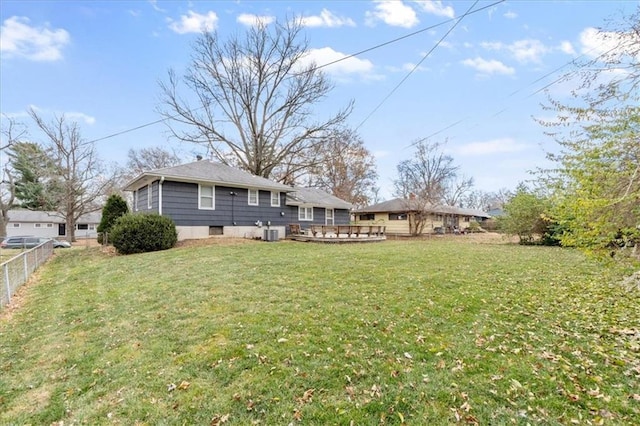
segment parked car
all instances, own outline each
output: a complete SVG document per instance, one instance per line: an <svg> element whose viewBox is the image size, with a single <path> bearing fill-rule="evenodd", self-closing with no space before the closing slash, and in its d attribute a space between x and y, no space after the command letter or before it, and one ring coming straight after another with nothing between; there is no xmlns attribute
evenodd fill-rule
<svg viewBox="0 0 640 426"><path fill-rule="evenodd" d="M26 236L15 236L4 239L0 244L0 248L7 249L28 249L33 248L47 241L53 241L53 248L67 248L72 247L70 243L66 241L61 241L51 238L44 237Z"/></svg>

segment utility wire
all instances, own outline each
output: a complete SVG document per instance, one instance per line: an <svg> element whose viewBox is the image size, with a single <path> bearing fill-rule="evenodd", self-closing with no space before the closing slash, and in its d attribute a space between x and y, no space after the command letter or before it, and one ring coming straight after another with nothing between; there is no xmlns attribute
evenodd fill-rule
<svg viewBox="0 0 640 426"><path fill-rule="evenodd" d="M480 0L476 0L464 14L459 18L458 18L454 24L438 41L422 58L404 77L387 95L360 123L355 129L356 131L387 101L399 88L420 66L427 58L444 40L456 27L471 11Z"/></svg>
<svg viewBox="0 0 640 426"><path fill-rule="evenodd" d="M417 35L454 21L456 21L455 25L465 16L479 12L504 2L506 0L498 0L486 6L472 11L468 11L461 18L452 18L430 26L426 27L405 35L376 45L327 63L316 66L302 73L294 74L294 76L315 71L358 56ZM181 114L175 114L155 121L144 124L118 132L89 141L91 143L102 141L160 123L172 119L178 118ZM194 109L197 110L204 108L204 106ZM360 125L364 123L363 121Z"/></svg>

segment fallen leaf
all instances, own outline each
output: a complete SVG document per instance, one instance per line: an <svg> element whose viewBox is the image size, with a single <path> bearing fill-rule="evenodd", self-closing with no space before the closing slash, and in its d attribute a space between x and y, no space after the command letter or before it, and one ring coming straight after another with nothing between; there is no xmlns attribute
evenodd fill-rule
<svg viewBox="0 0 640 426"><path fill-rule="evenodd" d="M190 384L190 382L184 381L183 380L177 388L179 390L187 390L189 388Z"/></svg>

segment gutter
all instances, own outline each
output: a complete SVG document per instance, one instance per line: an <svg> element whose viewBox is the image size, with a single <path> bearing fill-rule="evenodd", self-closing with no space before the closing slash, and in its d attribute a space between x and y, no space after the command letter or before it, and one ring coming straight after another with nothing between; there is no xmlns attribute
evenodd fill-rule
<svg viewBox="0 0 640 426"><path fill-rule="evenodd" d="M163 193L163 183L166 177L162 176L161 176L159 181L158 190L159 195L158 196L158 212L161 217L162 215Z"/></svg>

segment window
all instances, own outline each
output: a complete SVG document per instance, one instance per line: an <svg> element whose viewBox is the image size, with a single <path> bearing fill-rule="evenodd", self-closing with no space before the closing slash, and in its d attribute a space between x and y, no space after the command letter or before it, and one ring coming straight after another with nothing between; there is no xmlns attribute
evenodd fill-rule
<svg viewBox="0 0 640 426"><path fill-rule="evenodd" d="M34 223L34 228L41 228L42 226L42 224L40 223Z"/></svg>
<svg viewBox="0 0 640 426"><path fill-rule="evenodd" d="M334 210L332 209L325 209L325 224L330 226L334 225Z"/></svg>
<svg viewBox="0 0 640 426"><path fill-rule="evenodd" d="M250 189L248 191L248 204L251 205L259 205L259 191Z"/></svg>
<svg viewBox="0 0 640 426"><path fill-rule="evenodd" d="M14 228L20 228L20 225L22 224L18 223L13 223L12 226Z"/></svg>
<svg viewBox="0 0 640 426"><path fill-rule="evenodd" d="M469 216L465 216L464 218L464 222L470 222L470 218Z"/></svg>
<svg viewBox="0 0 640 426"><path fill-rule="evenodd" d="M389 220L407 220L407 214L405 213L389 213Z"/></svg>
<svg viewBox="0 0 640 426"><path fill-rule="evenodd" d="M359 216L359 220L365 221L368 220L375 220L375 214L373 213L368 213L366 214L360 214Z"/></svg>
<svg viewBox="0 0 640 426"><path fill-rule="evenodd" d="M147 209L151 209L152 207L152 184L148 184L150 185L147 185Z"/></svg>
<svg viewBox="0 0 640 426"><path fill-rule="evenodd" d="M77 224L76 227L77 230L88 230L89 228L88 224Z"/></svg>
<svg viewBox="0 0 640 426"><path fill-rule="evenodd" d="M298 208L298 212L299 220L302 221L312 221L313 219L313 207L307 207L299 206Z"/></svg>
<svg viewBox="0 0 640 426"><path fill-rule="evenodd" d="M89 230L95 230L96 226L95 224L89 224Z"/></svg>
<svg viewBox="0 0 640 426"><path fill-rule="evenodd" d="M53 226L53 223L48 223L46 224L47 228L53 228L54 224Z"/></svg>
<svg viewBox="0 0 640 426"><path fill-rule="evenodd" d="M215 209L214 188L213 186L209 186L199 185L199 202L198 209L206 209L211 210Z"/></svg>
<svg viewBox="0 0 640 426"><path fill-rule="evenodd" d="M134 211L138 211L138 190L137 190L133 192L134 210Z"/></svg>
<svg viewBox="0 0 640 426"><path fill-rule="evenodd" d="M280 192L271 192L271 206L274 207L279 207L280 205Z"/></svg>

